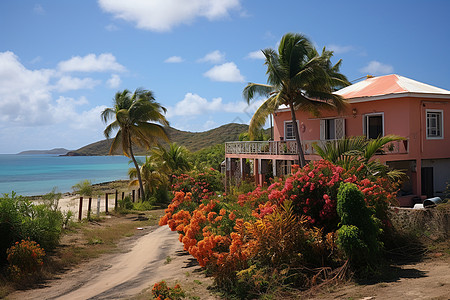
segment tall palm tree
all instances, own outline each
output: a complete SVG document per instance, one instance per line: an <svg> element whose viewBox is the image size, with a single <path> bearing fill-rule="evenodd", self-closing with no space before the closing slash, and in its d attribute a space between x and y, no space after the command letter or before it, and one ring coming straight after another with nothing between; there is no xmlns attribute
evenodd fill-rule
<svg viewBox="0 0 450 300"><path fill-rule="evenodd" d="M154 193L156 189L168 183L168 179L167 175L162 172L160 166L147 155L144 163L138 163L140 166L140 171L145 190L145 193L147 196ZM136 168L129 168L128 174L130 179L134 179L130 183L130 185L138 185L139 181L135 179L137 176L138 172Z"/></svg>
<svg viewBox="0 0 450 300"><path fill-rule="evenodd" d="M249 102L256 96L268 97L254 114L250 123L249 132L251 136L264 125L268 116L279 108L280 104L290 107L292 121L297 148L299 163L302 168L305 164L305 160L295 114L296 109L319 114L320 109L333 109L342 110L345 105L343 98L333 93L335 87L342 85L349 85L347 78L339 72L341 61L334 65L329 62L334 52L324 49L320 56L312 44L304 35L289 33L282 37L277 53L272 49L262 50L267 68L268 84L249 83L244 89L243 96Z"/></svg>
<svg viewBox="0 0 450 300"><path fill-rule="evenodd" d="M166 174L170 176L182 172L191 170L191 165L189 162L189 152L184 146L180 146L175 143L171 143L168 149L161 145L159 145L151 149L151 157L156 161L157 161L161 168Z"/></svg>
<svg viewBox="0 0 450 300"><path fill-rule="evenodd" d="M101 114L102 120L106 123L111 119L114 121L108 125L104 131L105 137L109 139L116 129L117 133L114 138L109 152L110 156L117 148L121 147L124 155L132 159L136 169L140 188L145 197L144 190L138 164L134 156L133 149L133 145L148 149L160 139L169 140L163 126L169 124L164 115L166 109L157 102L155 100L152 92L148 90L138 89L133 93L126 89L121 92L116 92L114 100L114 107L105 109Z"/></svg>

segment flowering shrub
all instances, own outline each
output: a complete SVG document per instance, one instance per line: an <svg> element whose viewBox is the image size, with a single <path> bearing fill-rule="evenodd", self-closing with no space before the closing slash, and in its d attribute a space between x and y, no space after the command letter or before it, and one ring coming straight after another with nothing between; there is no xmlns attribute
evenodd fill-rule
<svg viewBox="0 0 450 300"><path fill-rule="evenodd" d="M203 199L209 199L214 196L216 191L223 191L222 174L216 170L211 168L201 172L197 171L193 171L188 174L182 174L178 176L174 176L173 184L171 188L174 193L179 192L185 192L183 193L191 192L193 200L199 202Z"/></svg>
<svg viewBox="0 0 450 300"><path fill-rule="evenodd" d="M11 274L14 279L19 279L29 274L33 274L39 270L43 264L43 258L45 255L45 251L36 242L28 240L22 240L21 242L17 242L7 250L7 260L9 263L9 269Z"/></svg>
<svg viewBox="0 0 450 300"><path fill-rule="evenodd" d="M154 298L154 299L161 300L165 299L176 300L180 299L185 298L185 294L179 284L177 284L172 288L168 287L165 281L161 281L156 283L155 283L152 289L152 294Z"/></svg>
<svg viewBox="0 0 450 300"><path fill-rule="evenodd" d="M254 210L253 215L261 218L274 211L275 208L288 199L293 201L294 205L294 210L297 215L304 215L312 226L323 228L325 234L336 230L339 222L339 218L336 212L337 194L341 182L348 182L355 183L364 195L367 206L375 210L378 218L386 220L386 212L389 204L395 200L395 191L392 187L387 179L379 178L375 181L359 177L360 170L355 168L346 171L341 167L324 160L321 160L313 162L301 169L297 167L293 167L293 174L284 180L277 181L270 185L265 192L259 188L248 194L239 196L239 204L244 205L249 202L252 206L258 205ZM259 199L264 199L267 193L268 202L263 203L259 202Z"/></svg>
<svg viewBox="0 0 450 300"><path fill-rule="evenodd" d="M373 181L363 177L360 168L353 168L347 171L324 160L313 162L301 169L294 167L293 174L284 180L280 179L274 182L266 189L259 187L250 192L239 195L237 199L224 197L220 200L211 193L206 181L198 181L186 175L176 182L174 199L166 210L166 214L160 220L160 225L168 225L172 230L180 233L179 239L184 245L184 249L197 259L200 265L207 268L214 276L217 285L228 288L236 284L236 274L251 274L264 278L259 271L255 271L255 265L262 267L270 274L283 266L289 266L284 274L294 284L305 284L304 275L291 274L289 270L312 270L317 267L330 266L338 253L336 244L338 224L341 220L337 213L337 197L340 184L348 182L353 183L362 194L367 210L383 216L389 204L395 197L395 191L388 181L380 178ZM260 282L253 279L249 281Z"/></svg>

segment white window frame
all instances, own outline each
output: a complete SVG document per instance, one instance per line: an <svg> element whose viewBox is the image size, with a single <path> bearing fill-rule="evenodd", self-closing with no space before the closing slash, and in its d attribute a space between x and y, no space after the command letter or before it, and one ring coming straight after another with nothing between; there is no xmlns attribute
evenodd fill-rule
<svg viewBox="0 0 450 300"><path fill-rule="evenodd" d="M385 136L385 124L384 112L378 112L376 113L372 113L364 114L362 119L363 125L363 135L367 137L365 138L369 138L368 131L368 117L375 116L381 116L382 122L382 135L380 136Z"/></svg>
<svg viewBox="0 0 450 300"><path fill-rule="evenodd" d="M334 120L335 124L335 130L334 134L335 136L334 140L336 140L342 139L346 136L345 133L346 128L345 127L345 119L343 118L323 118L325 119L320 119L320 140L332 140L334 139L327 139L326 136L327 131L326 130L327 120ZM339 121L340 122L342 122L342 132L337 131Z"/></svg>
<svg viewBox="0 0 450 300"><path fill-rule="evenodd" d="M443 110L435 109L426 109L425 112L425 124L426 138L431 140L435 140L444 139L444 112ZM436 113L440 114L440 125L439 123L440 129L440 136L429 136L428 123L428 113Z"/></svg>
<svg viewBox="0 0 450 300"><path fill-rule="evenodd" d="M293 136L292 138L288 138L287 135L287 124L292 123L291 119L290 121L284 121L284 140L295 140L295 134L293 129ZM298 131L299 129L299 122L300 121L296 120L297 126Z"/></svg>

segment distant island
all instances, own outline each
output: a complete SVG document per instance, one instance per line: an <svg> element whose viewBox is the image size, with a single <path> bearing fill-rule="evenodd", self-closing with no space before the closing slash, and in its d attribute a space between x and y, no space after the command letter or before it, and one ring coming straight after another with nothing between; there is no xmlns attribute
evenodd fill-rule
<svg viewBox="0 0 450 300"><path fill-rule="evenodd" d="M191 132L179 130L171 127L167 127L166 130L172 143L177 143L178 145L185 146L189 151L194 152L215 145L238 140L239 134L248 131L248 125L244 124L230 123L217 128L202 132ZM50 150L33 150L20 152L19 154L52 154L66 156L103 156L108 154L113 139L107 140L105 139L85 146L75 150L68 150L63 148L59 148ZM145 155L146 153L145 149L136 149L136 153L140 155ZM120 155L122 154L120 150L112 154ZM269 128L266 133L270 132Z"/></svg>
<svg viewBox="0 0 450 300"><path fill-rule="evenodd" d="M65 155L71 150L68 150L64 148L53 148L55 149L47 150L29 150L20 152L18 155L35 155L46 154L61 155Z"/></svg>

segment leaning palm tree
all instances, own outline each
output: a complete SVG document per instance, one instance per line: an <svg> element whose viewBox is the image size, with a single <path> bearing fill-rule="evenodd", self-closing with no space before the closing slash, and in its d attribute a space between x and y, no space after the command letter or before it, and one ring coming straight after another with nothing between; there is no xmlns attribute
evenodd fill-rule
<svg viewBox="0 0 450 300"><path fill-rule="evenodd" d="M343 98L333 93L334 87L342 85L350 85L345 76L339 73L340 61L333 66L330 61L333 52L324 50L320 56L309 40L304 35L289 33L282 37L277 53L272 49L262 50L267 68L268 84L249 83L244 89L243 94L248 103L257 96L268 97L254 114L250 123L249 132L251 137L264 125L268 116L279 108L280 104L290 107L292 121L297 148L299 163L302 168L305 164L305 160L295 114L296 110L308 111L317 115L321 109L333 109L342 110L345 105Z"/></svg>
<svg viewBox="0 0 450 300"><path fill-rule="evenodd" d="M160 139L169 140L163 126L169 124L164 115L166 109L157 102L155 100L152 92L148 90L138 89L133 93L128 90L115 93L114 108L106 108L101 114L102 119L106 124L111 118L114 121L108 125L104 131L105 137L109 139L115 130L118 130L112 142L109 153L110 155L117 149L121 147L124 155L132 159L136 169L140 188L144 197L145 195L138 164L133 153L133 145L148 149Z"/></svg>
<svg viewBox="0 0 450 300"><path fill-rule="evenodd" d="M147 196L153 194L159 187L167 185L168 181L167 175L162 172L160 166L147 155L145 162L139 163L140 167L140 172L143 183L145 189L145 193ZM128 172L129 178L131 179L130 186L137 185L139 184L139 181L134 178L137 178L138 169L134 168L130 168Z"/></svg>
<svg viewBox="0 0 450 300"><path fill-rule="evenodd" d="M180 146L175 143L171 143L168 148L160 145L151 149L151 157L160 165L162 170L169 176L182 172L190 170L192 166L189 162L189 152L184 146Z"/></svg>

